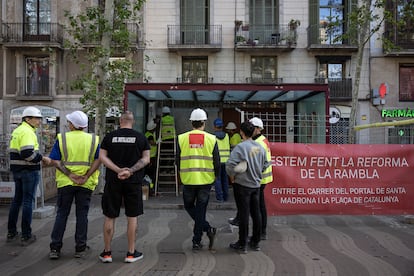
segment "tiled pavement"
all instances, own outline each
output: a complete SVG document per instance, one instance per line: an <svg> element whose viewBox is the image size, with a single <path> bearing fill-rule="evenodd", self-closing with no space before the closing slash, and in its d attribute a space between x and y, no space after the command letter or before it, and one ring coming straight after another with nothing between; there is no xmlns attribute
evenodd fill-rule
<svg viewBox="0 0 414 276"><path fill-rule="evenodd" d="M113 263L103 265L98 259L98 255L103 249L102 227L103 221L100 206L100 195L94 195L89 218L89 245L91 249L88 255L79 259L74 258L74 230L75 223L73 211L67 225L61 259L52 261L48 259L50 233L53 225L54 217L33 220L33 230L39 240L27 247L6 243L7 221L8 207L0 207L0 275L174 275L353 275L382 275L386 276L397 275L414 276L414 225L404 223L404 216L331 216L309 215L281 216L269 217L268 239L260 244L262 251L239 255L227 247L237 239L237 231L232 233L226 219L235 215L234 202L219 204L212 199L208 212L208 221L219 229L214 251L206 249L198 252L191 251L192 223L187 214L182 208L182 199L168 196L151 197L145 204L145 214L139 218L139 230L137 234L137 249L145 254L143 259L131 264L123 263L127 248L126 231L126 218L122 215L117 221L113 245ZM203 242L207 244L208 240L205 236Z"/></svg>

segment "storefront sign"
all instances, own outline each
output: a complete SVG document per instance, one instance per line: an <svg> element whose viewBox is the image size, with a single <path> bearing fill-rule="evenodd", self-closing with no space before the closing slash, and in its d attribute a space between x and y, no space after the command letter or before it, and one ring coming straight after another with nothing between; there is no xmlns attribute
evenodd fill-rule
<svg viewBox="0 0 414 276"><path fill-rule="evenodd" d="M381 116L387 118L414 118L414 109L410 109L408 108L406 109L392 109L386 110L388 109L383 109L381 112Z"/></svg>
<svg viewBox="0 0 414 276"><path fill-rule="evenodd" d="M271 143L274 181L266 187L265 194L269 215L304 214L410 214L414 213L414 183L412 179L414 175L414 145L354 145Z"/></svg>

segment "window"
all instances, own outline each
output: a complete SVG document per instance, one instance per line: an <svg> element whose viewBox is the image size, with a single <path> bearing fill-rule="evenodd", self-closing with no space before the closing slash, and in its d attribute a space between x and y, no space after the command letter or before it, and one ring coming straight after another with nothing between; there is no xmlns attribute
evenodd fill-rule
<svg viewBox="0 0 414 276"><path fill-rule="evenodd" d="M208 81L208 58L206 57L183 57L182 60L182 82L189 83L207 83Z"/></svg>
<svg viewBox="0 0 414 276"><path fill-rule="evenodd" d="M25 95L31 96L36 95L49 95L49 58L47 57L41 58L35 57L26 58L26 84Z"/></svg>
<svg viewBox="0 0 414 276"><path fill-rule="evenodd" d="M342 39L341 36L348 31L348 22L346 22L346 18L351 10L350 7L355 7L357 4L357 0L310 0L310 27L311 43L316 44L351 44L347 39Z"/></svg>
<svg viewBox="0 0 414 276"><path fill-rule="evenodd" d="M315 80L316 83L328 83L330 90L330 99L350 99L352 96L352 78L346 77L347 63L351 58L350 56L317 56L319 67L318 76Z"/></svg>
<svg viewBox="0 0 414 276"><path fill-rule="evenodd" d="M182 44L209 44L209 0L181 0L181 16L180 20L181 34Z"/></svg>
<svg viewBox="0 0 414 276"><path fill-rule="evenodd" d="M402 101L414 101L414 64L408 64L400 66L399 81L399 100Z"/></svg>
<svg viewBox="0 0 414 276"><path fill-rule="evenodd" d="M395 1L386 1L386 8L390 13L392 15L392 19L398 22L397 24L393 24L393 22L386 22L386 37L391 40L391 42L400 47L410 49L414 48L414 0L397 0Z"/></svg>
<svg viewBox="0 0 414 276"><path fill-rule="evenodd" d="M407 125L405 126L398 126L391 128L388 129L388 144L414 144L414 125Z"/></svg>
<svg viewBox="0 0 414 276"><path fill-rule="evenodd" d="M258 56L256 57L251 57L251 82L254 83L269 83L276 82L277 80L277 58L272 56Z"/></svg>
<svg viewBox="0 0 414 276"><path fill-rule="evenodd" d="M279 16L279 0L250 0L249 5L249 25L250 23L249 32L249 38L252 40L257 39L266 43L271 40L272 33L280 33L280 30L278 30Z"/></svg>
<svg viewBox="0 0 414 276"><path fill-rule="evenodd" d="M24 0L24 32L25 36L39 36L50 35L50 31L51 9L50 0Z"/></svg>

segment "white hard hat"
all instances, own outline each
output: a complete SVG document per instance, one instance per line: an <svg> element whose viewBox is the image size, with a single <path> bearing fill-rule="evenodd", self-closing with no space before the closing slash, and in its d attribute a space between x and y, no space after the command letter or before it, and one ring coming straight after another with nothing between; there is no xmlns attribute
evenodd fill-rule
<svg viewBox="0 0 414 276"><path fill-rule="evenodd" d="M249 122L253 124L256 127L260 128L262 130L264 129L263 125L263 121L259 118L258 117L254 117L250 119Z"/></svg>
<svg viewBox="0 0 414 276"><path fill-rule="evenodd" d="M164 106L162 109L162 113L170 113L171 112L169 107L168 106Z"/></svg>
<svg viewBox="0 0 414 276"><path fill-rule="evenodd" d="M41 112L38 108L30 106L31 107L27 107L23 112L22 115L23 119L25 117L35 117L42 118L42 116Z"/></svg>
<svg viewBox="0 0 414 276"><path fill-rule="evenodd" d="M234 172L238 173L242 173L246 171L247 169L247 161L243 160L234 167Z"/></svg>
<svg viewBox="0 0 414 276"><path fill-rule="evenodd" d="M71 122L74 127L77 128L86 128L88 125L88 118L86 114L84 112L80 111L75 111L71 113L66 115L66 119Z"/></svg>
<svg viewBox="0 0 414 276"><path fill-rule="evenodd" d="M226 127L226 129L231 130L235 130L237 128L235 123L233 122L229 122Z"/></svg>
<svg viewBox="0 0 414 276"><path fill-rule="evenodd" d="M198 108L193 110L190 116L190 121L203 121L207 120L207 115L205 111L202 109Z"/></svg>
<svg viewBox="0 0 414 276"><path fill-rule="evenodd" d="M157 125L152 121L151 121L149 123L148 121L146 128L148 129L146 130L151 130L155 129Z"/></svg>

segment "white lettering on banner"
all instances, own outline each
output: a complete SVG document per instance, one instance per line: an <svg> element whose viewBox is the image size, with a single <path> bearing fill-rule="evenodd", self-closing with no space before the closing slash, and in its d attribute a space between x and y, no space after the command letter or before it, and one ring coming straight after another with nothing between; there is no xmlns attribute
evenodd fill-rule
<svg viewBox="0 0 414 276"><path fill-rule="evenodd" d="M281 197L280 200L281 203L284 204L314 204L316 203L316 199L312 197Z"/></svg>
<svg viewBox="0 0 414 276"><path fill-rule="evenodd" d="M289 156L276 156L274 159L274 165L279 167L283 166L292 167L304 167L308 166L319 167L351 167L355 166L360 167L409 167L408 161L404 158L384 157L356 157L356 163L353 157L340 157L336 156L332 157L318 156L312 156L308 159L307 157Z"/></svg>
<svg viewBox="0 0 414 276"><path fill-rule="evenodd" d="M334 169L332 170L328 169L322 170L324 169L300 169L300 175L302 179L317 179L315 178L324 179L330 178L328 179L379 179L379 175L377 169Z"/></svg>

